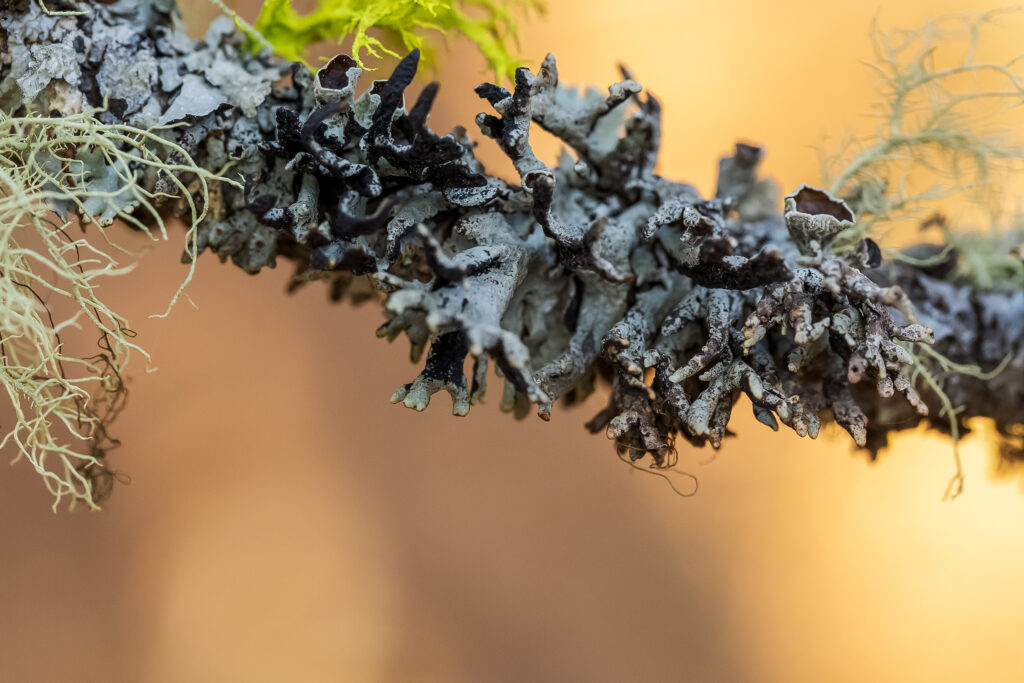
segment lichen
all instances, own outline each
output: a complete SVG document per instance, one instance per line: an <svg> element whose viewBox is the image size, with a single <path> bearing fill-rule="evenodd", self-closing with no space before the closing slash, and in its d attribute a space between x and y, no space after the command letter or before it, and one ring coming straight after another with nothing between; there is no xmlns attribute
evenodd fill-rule
<svg viewBox="0 0 1024 683"><path fill-rule="evenodd" d="M422 32L428 30L444 33L452 30L472 40L499 78L511 76L521 61L513 56L506 45L515 38L516 24L513 14L519 8L543 9L539 0L318 0L316 8L302 16L294 10L290 0L266 0L253 27L258 36L250 34L250 49L260 49L266 40L278 54L289 60L301 61L309 45L326 40L352 39L352 53L357 63L363 66L364 54L376 58L386 55L400 56L368 31L372 29L382 30L408 50L426 48Z"/></svg>
<svg viewBox="0 0 1024 683"><path fill-rule="evenodd" d="M876 58L871 65L878 79L879 100L876 109L879 126L865 137L845 137L838 150L822 159L823 179L833 195L843 198L858 215L857 228L844 233L836 248L841 253L851 251L863 236L887 237L890 230L923 222L927 228L946 225L926 218L956 201L974 203L995 220L1006 215L1005 195L1007 174L1024 168L1024 149L1010 133L1020 122L1011 115L1024 101L1024 76L1019 71L1020 57L999 61L978 60L981 36L1006 13L1020 10L1012 8L981 13L949 15L912 30L885 31L875 21L870 34ZM900 245L897 241L886 254L897 258ZM961 225L958 233L945 233L944 238L954 237L971 226Z"/></svg>
<svg viewBox="0 0 1024 683"><path fill-rule="evenodd" d="M358 60L340 54L315 72L241 49L242 38L222 19L197 43L177 34L163 5L96 5L90 18L42 18L39 12L4 16L14 51L81 37L79 83L49 83L33 104L56 109L110 98L103 125L147 126L175 121L143 147L175 146L156 156L173 169L139 169L134 157L93 171L93 188L114 187L128 168L151 197L183 196L156 208L164 213L184 210L194 193L209 218L193 226L184 261L209 250L253 273L284 259L296 263L292 289L320 279L329 283L332 299L382 299L385 320L376 333L389 341L405 336L414 362L426 357L422 371L392 393L392 401L422 411L439 391L449 393L457 416L484 398L491 365L503 382L501 406L521 417L533 411L550 420L558 406L582 402L600 384L610 385L609 402L587 425L608 435L622 457L663 469L675 463L677 440L719 448L727 436L736 401L746 396L758 421L814 438L833 419L874 456L894 430L924 421L949 430L948 398L959 416L990 415L1009 434L1024 420L1023 292L993 292L935 276L940 263L890 259L859 227L857 195L803 186L788 196L780 212L774 187L757 175L761 150L745 143L721 163L716 197L704 200L693 187L656 174L661 129L660 106L627 72L604 92L562 85L554 57L548 56L536 72L518 68L511 89L489 82L476 90L491 108L476 117L477 128L509 157L519 178L513 183L486 173L465 128L440 136L426 125L439 84L428 84L406 101L420 62L418 49L403 58L390 76L360 91ZM121 59L123 47L142 65L148 95L114 77L98 87L107 59ZM567 150L553 166L536 156L530 142L536 125L563 141ZM259 96L244 101L227 86L217 62L226 60L245 71ZM26 94L10 83L25 73L11 60L0 74L0 92L24 106ZM212 184L203 193L197 167L212 173L228 168L245 182ZM930 343L949 373L918 370ZM955 373L965 367L996 368L1009 353L1003 373ZM127 205L104 199L99 207L118 215ZM128 27L133 38L115 41Z"/></svg>
<svg viewBox="0 0 1024 683"><path fill-rule="evenodd" d="M121 80L107 63L122 58L132 41L107 41L111 35L125 35L114 21L82 32L73 10L54 10L32 3L18 21L11 21L7 9L0 18L5 28L0 87L9 104L0 111L0 383L11 403L14 421L4 425L0 446L12 448L15 461L24 458L38 472L55 499L54 508L64 500L96 508L111 488L117 473L107 467L106 453L118 445L108 428L123 407L127 392L123 376L132 355L147 356L124 317L104 303L99 291L104 279L131 271L135 259L118 238L123 228L107 229L116 222L129 225L155 239L168 239L164 217L171 202L179 202L192 229L206 216L210 184L234 183L196 165L187 151L175 141L173 128L147 125L155 118L146 107L150 100L129 103L128 93L139 93L136 84ZM17 54L53 55L47 46L61 46L61 70L45 59L18 63ZM97 343L90 349L71 328L80 328ZM154 63L158 55L152 51L136 64ZM105 74L111 77L102 97L98 91ZM111 13L126 11L122 4L110 6ZM142 126L123 120L130 115Z"/></svg>
<svg viewBox="0 0 1024 683"><path fill-rule="evenodd" d="M867 138L848 140L841 151L826 159L822 169L832 190L858 212L858 223L837 236L837 252L849 254L866 235L893 243L884 253L889 265L878 277L901 284L915 300L924 297L922 321L936 330L937 348L909 348L916 361L910 381L931 397L932 408L952 436L956 471L947 493L954 497L964 486L958 444L969 417L976 414L980 387L997 385L1012 392L1021 378L1019 345L991 326L1018 303L1014 293L1024 289L1023 235L1016 207L1009 209L1007 181L1024 166L1024 149L1010 132L1020 122L1011 113L1024 102L1024 82L1018 58L989 62L977 59L982 34L1013 8L970 15L950 15L909 31L883 31L876 23L871 30L880 94L880 125ZM996 427L1004 436L1015 430L1013 410L999 410ZM900 247L899 231L917 227L912 247ZM1000 337L999 353L977 353L978 346L992 347L990 335ZM1003 445L1004 456L1019 452ZM959 285L951 289L940 280ZM958 208L959 218L948 217Z"/></svg>
<svg viewBox="0 0 1024 683"><path fill-rule="evenodd" d="M171 175L190 171L206 185L214 175L191 164L169 164L152 152L153 148L180 151L174 143L159 138L154 131L101 123L92 110L57 119L30 114L16 118L0 112L0 382L8 396L16 416L13 425L6 425L0 447L13 444L17 459L25 457L43 478L57 505L66 497L95 508L110 489L114 474L104 463L106 452L117 444L107 429L123 406L127 391L122 376L132 353L147 354L135 341L127 320L104 303L97 291L104 278L128 272L132 265L120 262L111 252L123 251L103 228L120 219L153 236L167 237L156 195L138 181L143 169L154 169ZM78 352L61 337L70 326L94 330L98 346L96 353ZM106 244L72 235L76 228L67 214L77 214L79 224L94 223ZM203 210L180 185L181 195L188 198L193 225L203 219ZM59 209L49 214L47 206Z"/></svg>

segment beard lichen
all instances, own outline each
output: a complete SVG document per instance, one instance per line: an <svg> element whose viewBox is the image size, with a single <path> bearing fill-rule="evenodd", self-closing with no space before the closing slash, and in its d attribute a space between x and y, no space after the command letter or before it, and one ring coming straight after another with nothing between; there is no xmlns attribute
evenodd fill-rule
<svg viewBox="0 0 1024 683"><path fill-rule="evenodd" d="M1013 10L996 10L975 16L960 14L942 17L915 30L882 31L876 19L870 33L876 59L870 64L879 79L880 101L874 113L881 122L869 136L845 138L836 153L822 157L822 178L832 194L843 198L859 217L856 226L836 239L836 253L851 253L864 236L888 237L892 228L917 223L943 205L966 202L995 220L1006 213L1006 178L1024 167L1024 148L1008 133L1022 122L1012 114L1024 103L1024 77L1017 72L1020 56L1002 62L979 60L982 31ZM885 250L888 257L904 259L898 247ZM947 222L930 220L924 226L945 226ZM956 232L945 231L943 238L956 238ZM1005 230L997 231L1005 241Z"/></svg>
<svg viewBox="0 0 1024 683"><path fill-rule="evenodd" d="M107 451L119 444L107 430L123 406L127 391L123 374L132 354L148 355L135 341L127 319L103 302L98 289L105 279L127 273L134 266L132 253L114 241L106 227L119 220L158 240L169 237L158 204L176 197L188 206L189 240L205 213L209 184L226 180L196 165L181 146L162 136L160 129L143 129L124 124L101 123L97 109L64 116L47 117L31 113L16 117L0 110L0 382L13 408L14 424L4 424L0 449L13 444L16 460L27 459L54 496L54 509L65 499L95 508L108 492L116 474L103 463ZM180 191L176 195L149 190L139 177L159 173ZM95 337L96 352L73 342ZM191 193L179 176L190 174L197 184ZM84 233L88 222L97 226L91 238ZM161 152L180 161L169 162L159 156ZM168 305L168 311L182 292L180 288ZM192 277L193 265L181 287Z"/></svg>

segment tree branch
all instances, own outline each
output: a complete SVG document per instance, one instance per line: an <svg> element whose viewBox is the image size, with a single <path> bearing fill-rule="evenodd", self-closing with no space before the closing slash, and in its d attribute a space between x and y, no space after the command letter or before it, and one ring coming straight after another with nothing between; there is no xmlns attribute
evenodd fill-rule
<svg viewBox="0 0 1024 683"><path fill-rule="evenodd" d="M296 284L326 279L334 297L366 298L365 280L383 295L386 319L378 336L408 336L414 361L430 346L424 371L391 398L421 411L436 391L449 391L459 416L484 395L487 364L493 361L505 382L502 406L522 416L533 406L548 420L556 400L581 401L600 379L611 382L610 404L589 423L635 460L651 453L657 467L673 464L677 436L697 445L721 445L737 398L745 394L760 422L815 437L823 420L836 420L860 446L876 454L891 432L924 422L947 432L972 416L991 418L1007 439L1020 438L1024 398L1024 292L985 291L947 279L948 268L879 262L881 252L868 238L849 256L834 255L830 242L856 221L845 201L806 185L789 195L780 214L772 187L755 174L761 151L745 144L721 164L717 197L703 200L694 188L656 175L661 106L627 75L604 95L562 87L552 55L535 74L519 68L513 91L485 83L476 91L493 109L475 122L511 159L521 179L514 184L487 174L463 128L441 137L425 125L438 85L430 83L407 109L404 96L416 73L418 52L404 58L391 76L356 94L360 68L342 54L315 73L269 56L246 56L229 20L215 22L203 41L192 42L172 27L168 1L121 2L89 5L87 15L47 16L35 2L0 3L4 31L0 99L4 109L50 111L54 117L106 104L101 120L161 129L202 167L216 171L229 166L246 181L244 190L224 185L210 195L209 217L197 226L195 249L213 251L253 274L283 258L297 265ZM535 123L563 140L573 153L553 168L533 155L529 135ZM154 191L177 195L167 176L152 174L142 180ZM993 376L961 372L966 366L1001 371ZM475 360L470 384L461 369L468 356Z"/></svg>

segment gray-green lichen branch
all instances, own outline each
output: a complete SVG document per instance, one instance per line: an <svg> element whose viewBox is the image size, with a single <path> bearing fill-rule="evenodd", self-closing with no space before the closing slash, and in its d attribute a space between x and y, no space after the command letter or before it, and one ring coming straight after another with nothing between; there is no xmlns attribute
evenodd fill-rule
<svg viewBox="0 0 1024 683"><path fill-rule="evenodd" d="M244 180L244 190L223 184L209 193L208 218L197 226L195 252L210 250L253 274L283 258L296 264L295 284L324 279L335 299L383 294L385 319L378 336L409 339L414 362L427 353L423 372L393 393L392 400L422 411L436 392L447 391L459 416L483 397L490 363L504 380L502 406L522 417L533 408L549 420L557 401L580 402L600 380L611 384L610 402L589 424L635 460L651 453L656 466L672 465L678 436L696 445L723 443L737 399L746 396L760 422L815 437L824 420L834 420L874 454L891 432L925 420L943 430L972 416L991 417L1009 439L1021 433L1024 380L1024 292L985 291L945 279L933 268L880 263L880 249L868 238L843 257L832 252L832 240L856 220L846 201L806 184L785 198L781 214L772 185L756 176L761 150L742 143L721 163L717 196L704 200L693 187L657 175L661 106L627 74L604 93L560 85L555 59L549 55L536 74L520 68L512 90L484 83L476 93L491 106L475 123L512 161L520 180L511 183L488 174L476 158L466 129L439 136L426 125L439 86L433 82L407 103L419 54L404 58L389 78L358 89L361 68L342 54L315 72L264 55L247 57L229 20L216 21L202 41L190 41L175 24L171 0L89 5L86 15L50 16L35 2L0 3L3 39L0 106L64 116L105 104L102 120L158 129L207 170L229 168ZM570 150L554 167L536 157L529 141L535 125L560 138ZM994 378L968 377L955 371L967 364L1004 370ZM921 377L917 360L931 353L946 371ZM104 161L83 149L67 151L102 175ZM176 195L165 173L143 178L152 189ZM167 199L166 211L180 211L180 200Z"/></svg>

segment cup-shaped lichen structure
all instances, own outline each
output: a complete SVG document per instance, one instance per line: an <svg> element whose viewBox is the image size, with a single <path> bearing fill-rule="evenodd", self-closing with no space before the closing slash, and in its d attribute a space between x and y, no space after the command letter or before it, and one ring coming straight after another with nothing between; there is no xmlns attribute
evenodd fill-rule
<svg viewBox="0 0 1024 683"><path fill-rule="evenodd" d="M784 209L784 220L791 236L803 255L808 256L819 256L836 235L855 226L855 214L844 201L834 197L824 190L803 183L796 191L785 198Z"/></svg>

